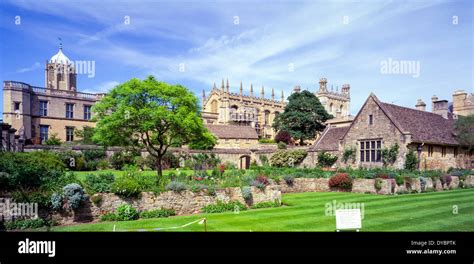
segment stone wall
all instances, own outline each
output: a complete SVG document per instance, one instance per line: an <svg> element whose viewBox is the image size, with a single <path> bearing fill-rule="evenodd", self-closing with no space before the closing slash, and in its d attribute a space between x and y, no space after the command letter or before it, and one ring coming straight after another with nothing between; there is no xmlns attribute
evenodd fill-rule
<svg viewBox="0 0 474 264"><path fill-rule="evenodd" d="M329 178L295 178L293 184L289 185L283 181L280 184L281 193L315 192L328 192L332 190L329 187ZM367 193L390 194L392 186L390 180L382 180L382 183L380 191L375 190L375 179L353 179L353 185L352 192L361 193Z"/></svg>
<svg viewBox="0 0 474 264"><path fill-rule="evenodd" d="M211 196L203 192L196 193L191 191L184 191L180 193L169 191L156 195L150 192L146 192L142 193L140 198L130 199L122 198L112 193L103 193L93 195L102 197L102 201L97 205L88 200L81 208L74 212L70 211L59 214L55 214L53 217L58 223L63 225L68 224L90 222L99 220L101 215L115 211L119 206L125 203L131 205L139 211L160 209L162 208L173 209L177 215L182 215L200 213L202 207L207 205L214 204L218 201L226 202L235 201L239 201L244 204L246 204L242 196L240 188L236 187L216 190L216 194ZM253 204L272 201L281 201L281 193L279 186L271 185L262 191L252 186Z"/></svg>

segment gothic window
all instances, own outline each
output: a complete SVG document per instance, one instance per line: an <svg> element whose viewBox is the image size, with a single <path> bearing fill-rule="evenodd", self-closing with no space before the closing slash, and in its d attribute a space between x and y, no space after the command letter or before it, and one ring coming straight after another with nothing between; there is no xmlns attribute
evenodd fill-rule
<svg viewBox="0 0 474 264"><path fill-rule="evenodd" d="M342 115L343 112L343 105L340 105L340 106L339 110Z"/></svg>
<svg viewBox="0 0 474 264"><path fill-rule="evenodd" d="M265 126L269 125L269 119L270 111L266 110L264 112L264 124Z"/></svg>
<svg viewBox="0 0 474 264"><path fill-rule="evenodd" d="M217 100L213 100L211 103L211 112L213 113L217 113L217 107L218 103Z"/></svg>
<svg viewBox="0 0 474 264"><path fill-rule="evenodd" d="M433 156L434 148L433 146L429 145L428 148L428 157L432 157Z"/></svg>
<svg viewBox="0 0 474 264"><path fill-rule="evenodd" d="M329 112L332 113L333 113L333 103L331 103L329 107Z"/></svg>

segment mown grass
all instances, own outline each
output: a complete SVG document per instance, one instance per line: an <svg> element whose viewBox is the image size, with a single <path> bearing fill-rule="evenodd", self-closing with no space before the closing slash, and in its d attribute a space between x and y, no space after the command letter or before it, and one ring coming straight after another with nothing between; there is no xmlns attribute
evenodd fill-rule
<svg viewBox="0 0 474 264"><path fill-rule="evenodd" d="M326 203L364 203L364 217L361 231L474 231L474 188L448 191L394 196L388 196L368 194L342 193L333 192L321 193L300 193L283 195L283 202L286 206L275 208L247 210L237 213L203 214L156 219L147 219L123 222L106 222L60 227L55 227L52 231L112 231L115 224L117 231L152 231L156 228L165 228L182 225L201 218L207 218L207 231L335 231L335 217L326 215ZM204 225L194 224L185 228L179 229L169 229L173 231L204 231ZM452 213L457 208L458 214Z"/></svg>

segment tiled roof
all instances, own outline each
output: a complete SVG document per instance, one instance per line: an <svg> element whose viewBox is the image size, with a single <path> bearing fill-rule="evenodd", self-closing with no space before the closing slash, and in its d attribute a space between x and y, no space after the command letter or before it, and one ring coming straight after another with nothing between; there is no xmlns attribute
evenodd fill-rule
<svg viewBox="0 0 474 264"><path fill-rule="evenodd" d="M206 126L210 132L220 139L258 139L258 136L256 131L254 127L249 126L245 126L223 125L215 125L207 124Z"/></svg>
<svg viewBox="0 0 474 264"><path fill-rule="evenodd" d="M349 126L337 127L332 127L328 126L323 132L322 136L317 140L312 148L313 150L326 151L337 151L338 149L339 139L341 139L349 128Z"/></svg>
<svg viewBox="0 0 474 264"><path fill-rule="evenodd" d="M388 113L389 117L403 132L412 134L412 142L421 142L439 144L457 145L458 143L454 135L454 120L451 118L446 119L439 115L434 113L408 108L386 103L380 103L382 109Z"/></svg>

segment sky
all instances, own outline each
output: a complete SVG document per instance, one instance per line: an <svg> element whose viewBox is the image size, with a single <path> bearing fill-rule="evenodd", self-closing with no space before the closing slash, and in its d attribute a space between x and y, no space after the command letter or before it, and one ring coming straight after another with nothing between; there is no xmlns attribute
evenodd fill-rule
<svg viewBox="0 0 474 264"><path fill-rule="evenodd" d="M59 50L60 37L64 53L73 61L86 61L95 65L94 72L78 73L77 90L84 92L106 92L118 84L133 78L144 78L150 74L162 81L186 86L200 98L203 90L208 94L214 82L219 86L223 79L229 79L231 91L238 92L241 80L246 94L252 83L255 95L260 95L261 86L265 86L265 97L270 98L272 87L279 100L282 90L288 97L296 84L315 93L319 87L319 78L327 78L328 86L335 90L347 83L351 86L351 113L355 115L372 91L383 101L413 108L418 98L423 99L430 110L432 96L436 95L441 99L452 100L452 93L457 90L474 91L473 19L474 5L471 0L431 1L418 0L404 1L363 0L359 1L275 1L246 1L242 0L224 1L152 1L146 0L113 1L106 0L72 1L18 1L0 0L0 81L13 80L43 87L45 62ZM402 70L396 65L412 65ZM2 96L0 109L4 109Z"/></svg>

